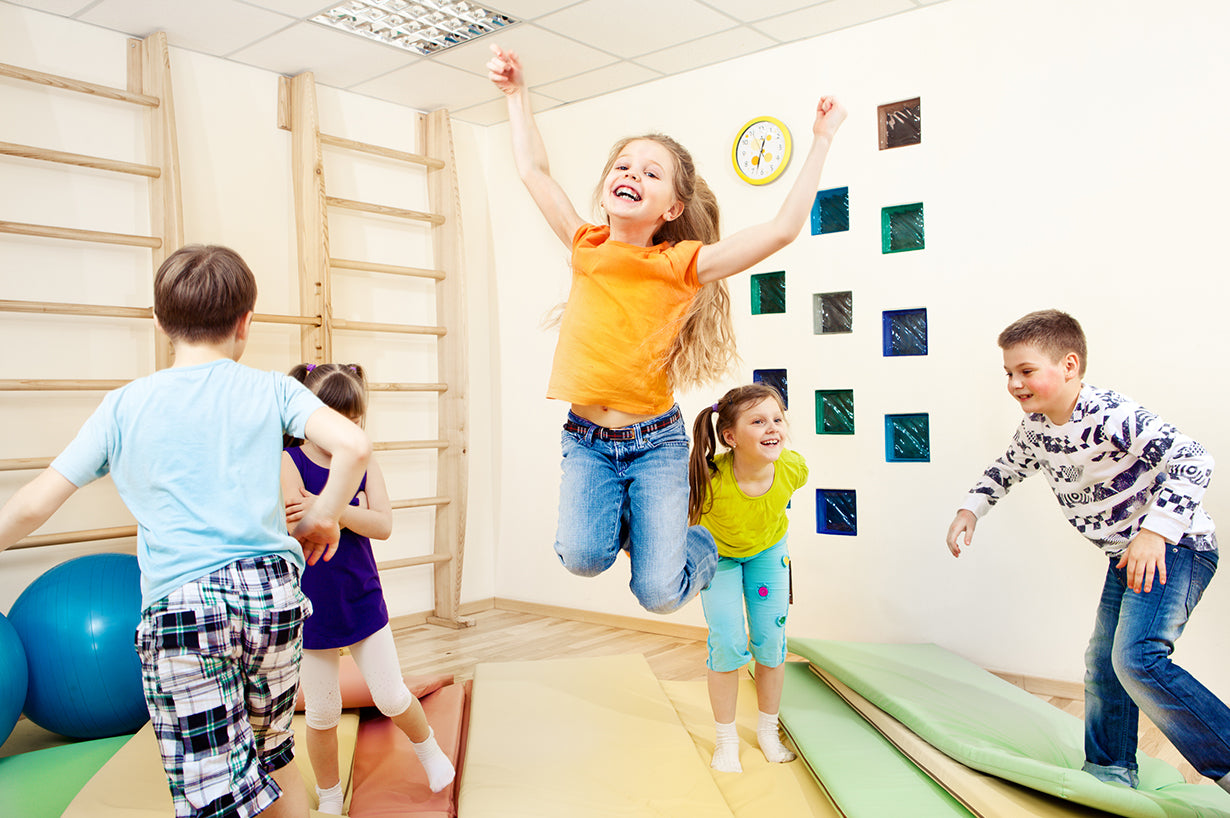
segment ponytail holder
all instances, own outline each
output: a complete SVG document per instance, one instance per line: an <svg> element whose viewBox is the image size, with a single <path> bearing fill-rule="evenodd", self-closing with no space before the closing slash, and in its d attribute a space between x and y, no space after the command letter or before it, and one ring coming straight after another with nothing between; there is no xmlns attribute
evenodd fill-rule
<svg viewBox="0 0 1230 818"><path fill-rule="evenodd" d="M719 405L718 403L714 403L711 407L712 411L717 412L719 411Z"/></svg>
<svg viewBox="0 0 1230 818"><path fill-rule="evenodd" d="M358 375L358 370L357 365L351 364L346 367L354 374Z"/></svg>
<svg viewBox="0 0 1230 818"><path fill-rule="evenodd" d="M308 363L310 364L306 364L306 371L310 373L311 372L316 368L316 364L314 364Z"/></svg>

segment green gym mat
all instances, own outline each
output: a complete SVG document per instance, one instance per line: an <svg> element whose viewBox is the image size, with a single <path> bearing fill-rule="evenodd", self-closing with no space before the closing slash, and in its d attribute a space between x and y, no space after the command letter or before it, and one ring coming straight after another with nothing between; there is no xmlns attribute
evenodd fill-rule
<svg viewBox="0 0 1230 818"><path fill-rule="evenodd" d="M814 676L805 663L789 662L785 668L785 677L779 715L780 721L816 779L843 815L852 818L907 815L911 818L969 817L973 814L908 759L825 684Z"/></svg>
<svg viewBox="0 0 1230 818"><path fill-rule="evenodd" d="M840 681L950 757L974 769L1079 804L1130 818L1230 818L1230 795L1218 787L1187 784L1175 768L1142 754L1140 758L1140 790L1103 783L1080 769L1083 762L1083 722L934 644L901 645L857 643L791 638L788 648Z"/></svg>
<svg viewBox="0 0 1230 818"><path fill-rule="evenodd" d="M122 735L114 737L76 742L12 756L0 758L0 814L25 818L59 818L72 800L90 779L132 736Z"/></svg>

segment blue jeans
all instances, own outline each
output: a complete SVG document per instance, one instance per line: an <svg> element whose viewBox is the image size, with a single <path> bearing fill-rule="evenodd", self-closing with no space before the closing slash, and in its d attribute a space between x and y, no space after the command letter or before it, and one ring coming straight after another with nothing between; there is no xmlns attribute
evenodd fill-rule
<svg viewBox="0 0 1230 818"><path fill-rule="evenodd" d="M753 659L763 667L776 668L786 659L785 627L789 602L789 560L786 538L767 549L747 558L719 557L716 573L709 587L702 591L701 599L709 631L707 668L717 672L727 672L739 669ZM712 544L712 534L702 526L692 526L688 536Z"/></svg>
<svg viewBox="0 0 1230 818"><path fill-rule="evenodd" d="M1150 593L1133 593L1125 583L1125 570L1115 568L1118 558L1111 558L1090 644L1086 654L1085 701L1085 769L1099 779L1137 786L1136 758L1139 709L1149 718L1202 775L1221 780L1230 772L1230 709L1170 658L1174 645L1217 567L1218 552L1198 552L1183 546L1167 545L1166 558L1167 583L1163 586L1155 580Z"/></svg>
<svg viewBox="0 0 1230 818"><path fill-rule="evenodd" d="M711 542L706 549L687 542L688 466L689 440L677 406L668 413L636 425L615 429L602 428L570 412L562 437L563 460L559 518L555 549L565 567L574 574L588 577L600 574L613 564L621 548L628 549L631 561L631 590L645 610L661 614L673 612L696 595L712 579L718 555Z"/></svg>

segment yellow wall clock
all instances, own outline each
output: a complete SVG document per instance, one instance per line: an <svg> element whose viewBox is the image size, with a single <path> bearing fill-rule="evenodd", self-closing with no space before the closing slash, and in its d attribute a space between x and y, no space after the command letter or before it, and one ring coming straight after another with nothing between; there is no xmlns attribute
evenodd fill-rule
<svg viewBox="0 0 1230 818"><path fill-rule="evenodd" d="M753 119L743 126L735 139L732 150L732 160L736 173L745 181L754 185L762 185L773 181L780 176L788 164L791 154L791 135L786 125L776 118L763 116Z"/></svg>

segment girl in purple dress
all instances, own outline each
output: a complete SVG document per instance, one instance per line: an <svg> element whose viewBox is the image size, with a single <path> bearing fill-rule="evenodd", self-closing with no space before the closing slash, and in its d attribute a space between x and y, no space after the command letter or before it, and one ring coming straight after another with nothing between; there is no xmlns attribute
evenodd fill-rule
<svg viewBox="0 0 1230 818"><path fill-rule="evenodd" d="M453 780L454 768L437 743L420 704L404 683L369 538L387 539L391 531L392 509L383 477L374 457L357 493L340 519L342 539L332 559L307 567L302 576L302 589L313 605L313 614L305 621L300 681L305 697L308 753L316 776L320 813L341 814L344 796L340 780L336 729L342 711L339 678L340 648L348 647L372 694L375 706L407 734L426 772L431 790L439 792ZM309 440L284 450L281 481L289 527L294 525L311 507L329 475L330 455ZM302 364L289 371L327 405L361 425L365 417L367 389L363 369L356 365Z"/></svg>

